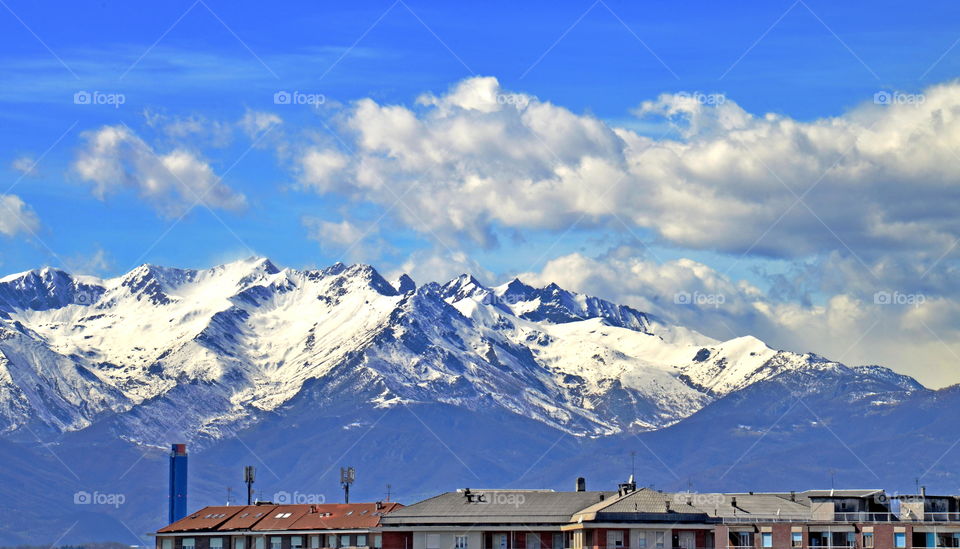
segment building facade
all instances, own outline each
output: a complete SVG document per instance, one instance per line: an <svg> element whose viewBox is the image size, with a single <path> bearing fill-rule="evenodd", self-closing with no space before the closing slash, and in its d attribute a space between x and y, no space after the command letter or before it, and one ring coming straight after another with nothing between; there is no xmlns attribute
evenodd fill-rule
<svg viewBox="0 0 960 549"><path fill-rule="evenodd" d="M397 503L374 502L347 504L309 504L277 505L268 503L246 506L217 506L204 508L159 530L156 534L156 549L406 549L389 540L385 541L380 528L380 520L386 514L403 506ZM403 538L403 534L392 533L391 535Z"/></svg>
<svg viewBox="0 0 960 549"><path fill-rule="evenodd" d="M157 549L667 549L911 549L960 548L960 497L926 495L890 497L882 490L817 490L777 493L672 493L642 488L629 481L610 491L587 491L579 478L575 490L567 492L547 490L460 490L448 492L411 505L378 504L209 507L157 532Z"/></svg>

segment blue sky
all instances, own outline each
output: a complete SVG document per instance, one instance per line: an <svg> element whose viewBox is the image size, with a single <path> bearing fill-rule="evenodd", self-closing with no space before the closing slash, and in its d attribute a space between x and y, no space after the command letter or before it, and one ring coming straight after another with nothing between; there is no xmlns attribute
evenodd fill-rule
<svg viewBox="0 0 960 549"><path fill-rule="evenodd" d="M951 176L922 166L893 166L903 178L869 189L876 176L835 187L831 177L788 215L763 214L767 195L811 178L788 160L824 150L849 151L821 135L817 120L836 120L866 134L884 126L891 140L900 117L870 111L876 92L928 93L932 86L951 85L960 70L960 5L950 2L895 3L775 2L490 2L463 4L417 2L286 3L269 7L253 2L71 3L56 6L7 0L0 10L0 111L2 148L0 196L16 196L23 221L0 209L0 271L8 273L49 265L100 275L118 275L143 262L200 268L256 253L289 267L323 266L339 260L371 262L387 274L410 269L421 280L471 269L493 284L521 272L535 282L551 280L643 307L723 339L753 332L778 346L819 352L854 362L883 362L940 384L956 380L957 336L950 222ZM517 96L559 108L582 124L584 143L606 151L618 131L683 147L688 141L720 145L725 137L763 125L767 112L803 129L804 135L788 142L798 152L758 151L759 164L695 175L696 165L676 167L667 157L620 154L610 162L640 163L645 174L626 176L619 202L669 194L669 178L649 187L660 173L702 179L703 200L734 220L695 214L696 230L665 226L688 210L680 202L632 217L630 207L610 216L579 200L552 211L550 195L525 216L460 205L426 202L464 173L454 162L442 169L415 162L376 171L390 188L357 183L362 166L411 151L365 145L400 131L385 110L394 105L442 136L432 142L480 134L484 122L538 128L542 122L463 107L452 93L464 81L480 83L498 99ZM150 171L179 151L201 175L206 168L223 187L222 201L197 203L168 176ZM530 176L582 163L558 148L555 162L495 147L473 150L470 162L504 163ZM893 238L845 224L844 200L855 213L864 195L878 200L862 208L864 219L900 205L935 214L916 220L902 209L893 230L916 236ZM925 297L919 336L916 310L873 307L878 290ZM677 292L723 293L727 307L674 308ZM333 151L338 173L310 178L306 168L310 151ZM321 107L275 104L274 94L286 91L323 96ZM722 96L724 107L677 108L676 94ZM105 126L116 130L123 147L104 153L90 150ZM941 106L922 113L934 132L953 137ZM123 98L123 105L75 104L78 91ZM411 180L438 186L433 191L399 200ZM735 219L755 209L762 220L755 226ZM610 135L590 142L593 120ZM738 187L744 174L757 178L748 191ZM366 116L357 109L361 100L377 107ZM467 221L436 219L457 210ZM504 133L524 151L523 135ZM952 88L935 97L951 106ZM918 180L923 192L901 194ZM83 157L92 161L87 172L77 169ZM452 126L467 128L460 134L441 134ZM837 157L823 156L827 174ZM751 121L728 123L747 112Z"/></svg>

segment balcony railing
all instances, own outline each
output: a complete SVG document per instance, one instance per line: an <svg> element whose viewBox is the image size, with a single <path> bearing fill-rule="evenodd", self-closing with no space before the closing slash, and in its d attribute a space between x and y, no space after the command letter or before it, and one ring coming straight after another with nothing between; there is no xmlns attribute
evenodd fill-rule
<svg viewBox="0 0 960 549"><path fill-rule="evenodd" d="M767 516L751 515L740 515L721 518L723 523L729 523L733 524L742 523L771 522L809 522L812 518L808 515L793 515L784 514L780 515Z"/></svg>
<svg viewBox="0 0 960 549"><path fill-rule="evenodd" d="M925 512L923 514L923 521L931 521L954 522L960 522L960 513L956 512Z"/></svg>
<svg viewBox="0 0 960 549"><path fill-rule="evenodd" d="M841 522L888 522L901 520L897 514L883 512L879 513L875 512L834 512L834 521Z"/></svg>
<svg viewBox="0 0 960 549"><path fill-rule="evenodd" d="M893 513L853 512L835 512L832 519L825 519L815 518L809 515L774 515L770 516L750 515L745 514L735 516L723 517L719 520L725 524L760 523L791 522L956 522L960 523L960 512L926 512L914 515L906 513L897 514Z"/></svg>

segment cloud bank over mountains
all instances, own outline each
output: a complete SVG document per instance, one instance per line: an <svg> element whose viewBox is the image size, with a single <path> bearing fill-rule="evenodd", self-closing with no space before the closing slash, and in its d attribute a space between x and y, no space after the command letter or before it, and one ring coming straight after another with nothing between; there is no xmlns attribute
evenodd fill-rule
<svg viewBox="0 0 960 549"><path fill-rule="evenodd" d="M955 380L958 308L953 274L960 227L957 220L960 129L960 85L954 82L934 86L917 95L887 93L840 116L801 122L781 114L749 114L729 97L698 94L665 94L637 106L634 115L658 120L666 130L662 136L643 135L528 95L503 89L494 77L464 79L442 95L425 94L412 106L381 104L371 99L359 100L337 118L338 139L303 152L297 172L301 185L318 192L347 194L359 202L389 206L405 226L424 235L456 235L460 248L497 248L507 230L544 231L562 235L571 230L599 228L620 232L652 231L659 246L724 253L747 260L782 259L796 264L788 273L767 277L765 289L690 259L663 261L642 250L608 250L551 257L540 273L524 273L543 282L553 281L657 311L722 337L752 332L788 347L805 346L867 362L886 359L933 383ZM930 372L933 364L946 365L937 373ZM676 303L689 293L693 303Z"/></svg>
<svg viewBox="0 0 960 549"><path fill-rule="evenodd" d="M124 124L86 130L70 171L98 200L123 191L136 194L162 218L180 217L200 200L210 208L242 213L250 207L247 193L232 186L206 154L233 141L274 150L277 170L291 183L263 191L335 197L341 207L314 212L299 219L305 241L316 241L322 249L426 279L444 278L466 269L494 284L516 273L637 306L721 338L751 333L786 349L815 350L850 363L880 362L936 385L960 381L960 306L956 273L960 222L955 214L960 204L960 82L946 82L913 95L883 92L839 116L802 121L777 113L751 113L721 94L670 93L638 103L632 114L653 132L642 132L503 87L495 77L473 77L455 84L444 93L425 93L409 104L388 104L366 97L344 105L331 102L311 113L320 121L291 121L289 112L247 111L239 121L221 122L198 116L174 117L147 113L147 125L161 135L155 140ZM0 195L8 215L0 216L0 233L8 237L42 229L42 218L15 194ZM564 244L589 234L614 235L598 248ZM528 240L545 243L539 261L515 245ZM481 258L502 253L507 258L494 267Z"/></svg>

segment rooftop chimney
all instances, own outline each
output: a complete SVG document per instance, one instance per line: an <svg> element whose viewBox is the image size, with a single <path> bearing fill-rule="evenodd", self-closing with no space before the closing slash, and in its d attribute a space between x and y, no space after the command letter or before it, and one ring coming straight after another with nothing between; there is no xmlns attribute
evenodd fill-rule
<svg viewBox="0 0 960 549"><path fill-rule="evenodd" d="M575 490L578 492L582 492L586 491L586 482L584 477L579 477L576 479Z"/></svg>
<svg viewBox="0 0 960 549"><path fill-rule="evenodd" d="M636 484L632 473L626 483L620 483L618 486L618 493L621 497L629 493L636 491Z"/></svg>
<svg viewBox="0 0 960 549"><path fill-rule="evenodd" d="M169 490L168 513L169 522L173 523L185 517L187 513L187 486L188 460L186 444L172 444L169 462Z"/></svg>
<svg viewBox="0 0 960 549"><path fill-rule="evenodd" d="M796 495L795 491L791 491L790 494L790 501L795 502L796 500Z"/></svg>
<svg viewBox="0 0 960 549"><path fill-rule="evenodd" d="M921 497L925 498L926 496L926 486L921 486L920 489L920 493Z"/></svg>

